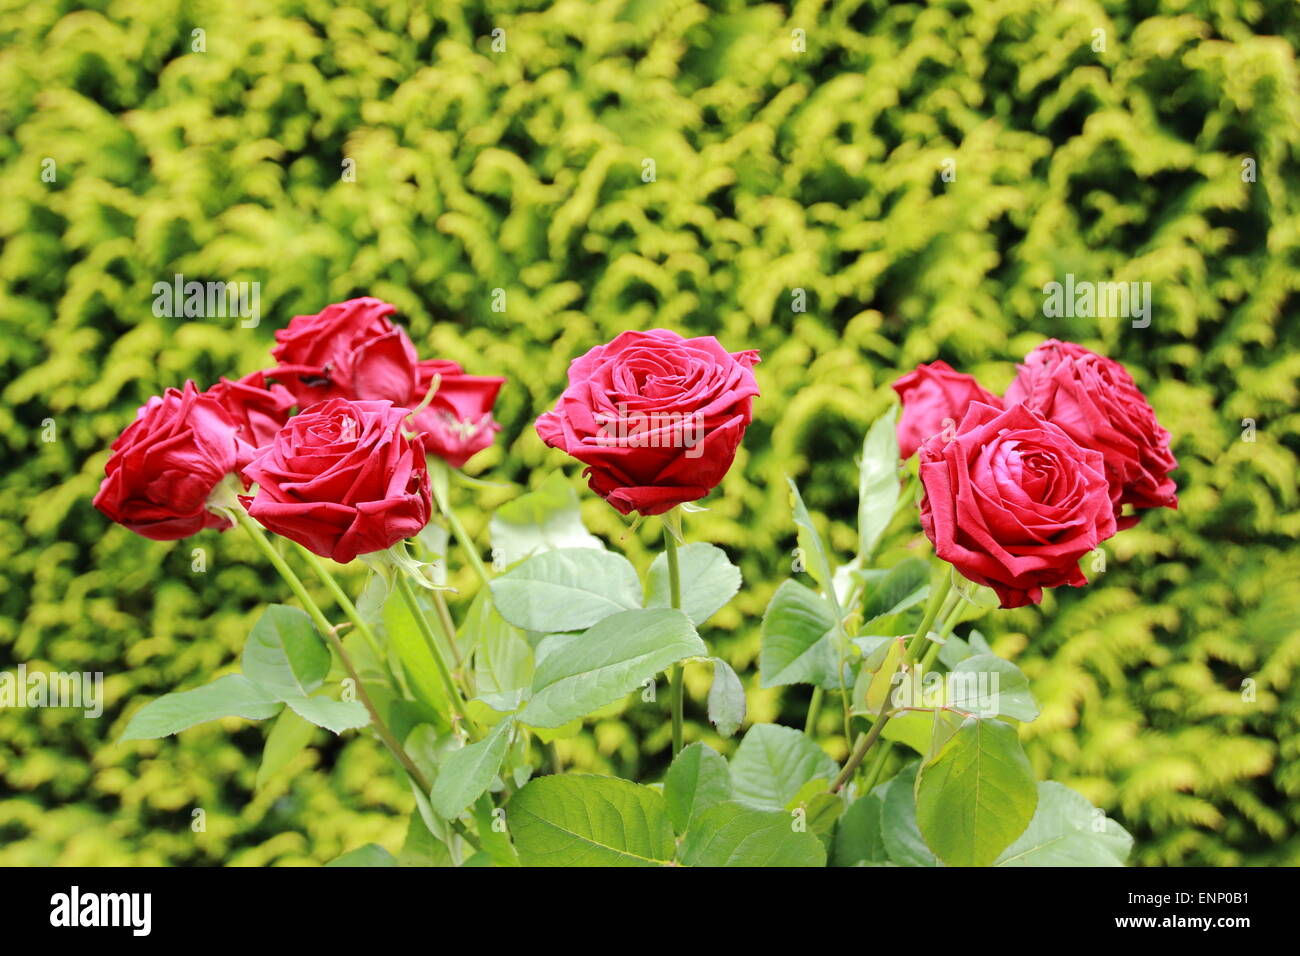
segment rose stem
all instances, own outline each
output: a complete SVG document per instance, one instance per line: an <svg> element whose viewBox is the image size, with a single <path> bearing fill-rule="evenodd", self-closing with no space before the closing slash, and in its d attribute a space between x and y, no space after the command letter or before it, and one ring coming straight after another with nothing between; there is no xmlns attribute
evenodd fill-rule
<svg viewBox="0 0 1300 956"><path fill-rule="evenodd" d="M372 628L359 613L353 603L317 555L301 545L294 543L304 559L317 575L340 607L366 641L379 664L383 667L393 686L397 687L396 679L389 666L387 655L382 651Z"/></svg>
<svg viewBox="0 0 1300 956"><path fill-rule="evenodd" d="M807 713L805 725L805 733L809 735L813 734L820 711L823 698L823 689L819 686L815 686L812 694Z"/></svg>
<svg viewBox="0 0 1300 956"><path fill-rule="evenodd" d="M433 658L441 681L457 716L463 719L471 740L478 739L477 730L469 716L467 707L457 687L427 618L419 606L410 584L401 569L394 569L397 586Z"/></svg>
<svg viewBox="0 0 1300 956"><path fill-rule="evenodd" d="M430 792L430 784L419 769L398 743L376 709L333 627L307 592L301 581L271 544L260 528L242 508L229 508L228 510L280 574L312 618L317 628L330 643L354 682L358 696L369 713L377 734L392 755L425 793Z"/></svg>
<svg viewBox="0 0 1300 956"><path fill-rule="evenodd" d="M681 751L683 742L684 670L682 663L673 664L670 681L672 724L672 751L674 758ZM669 525L665 520L663 533L669 581L671 608L681 610L681 599L680 571L677 542Z"/></svg>
<svg viewBox="0 0 1300 956"><path fill-rule="evenodd" d="M490 580L487 570L470 536L451 507L447 487L434 479L431 483L434 498L439 509L447 521L452 534L467 554L469 562L485 589L489 586ZM444 476L450 477L451 468L439 459L438 464L442 466Z"/></svg>
<svg viewBox="0 0 1300 956"><path fill-rule="evenodd" d="M943 583L928 603L922 622L908 643L900 665L916 663L942 605L946 602L951 585L951 575L943 575ZM849 780L871 747L879 737L890 717L888 710L889 701L887 696L869 732L861 739L831 787L831 792L838 792Z"/></svg>

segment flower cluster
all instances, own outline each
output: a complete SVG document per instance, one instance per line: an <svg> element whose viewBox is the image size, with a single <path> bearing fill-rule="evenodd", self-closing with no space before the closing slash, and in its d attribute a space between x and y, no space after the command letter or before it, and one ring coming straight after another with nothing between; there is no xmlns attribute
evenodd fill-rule
<svg viewBox="0 0 1300 956"><path fill-rule="evenodd" d="M893 384L904 405L897 431L901 454L919 453L919 475L925 491L921 506L922 526L940 556L971 581L994 588L1005 608L1040 602L1043 587L1086 584L1078 561L1117 531L1137 524L1140 509L1177 506L1176 487L1169 474L1178 465L1169 448L1170 437L1127 371L1119 363L1075 344L1049 339L1027 355L1005 397L999 398L941 361L919 367Z"/></svg>
<svg viewBox="0 0 1300 956"><path fill-rule="evenodd" d="M224 378L205 392L191 382L150 399L115 443L94 505L108 517L155 541L179 539L207 527L225 527L229 522L209 507L215 488L232 474L246 490L257 489L242 499L260 523L321 555L345 563L360 554L384 549L418 532L430 519L431 496L426 453L457 467L491 444L499 427L490 414L504 378L467 375L458 364L442 360L420 361L407 334L390 320L396 308L373 297L329 305L317 315L298 316L276 334L275 367L232 381Z"/></svg>

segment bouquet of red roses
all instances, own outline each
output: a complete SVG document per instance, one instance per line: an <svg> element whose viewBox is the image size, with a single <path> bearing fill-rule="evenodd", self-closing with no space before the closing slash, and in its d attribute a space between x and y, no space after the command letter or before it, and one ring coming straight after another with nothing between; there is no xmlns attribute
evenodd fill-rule
<svg viewBox="0 0 1300 956"><path fill-rule="evenodd" d="M1031 354L1004 399L938 361L897 381L904 414L888 411L867 432L861 465L858 554L838 564L792 482L789 487L799 543L796 574L777 588L761 624L760 686L813 685L805 729L753 722L728 759L719 751L746 722L746 683L700 634L741 586L741 574L721 547L687 540L683 520L724 479L753 416L758 354L663 330L628 332L574 360L557 407L536 419L538 437L583 463L589 487L622 514L659 519L664 551L643 573L585 529L574 493L557 474L499 508L490 522L494 574L451 507L448 476L494 439L492 410L504 379L469 375L452 362L421 360L385 302L358 298L294 320L276 336L275 367L200 392L192 382L151 400L115 443L95 505L113 520L159 541L241 525L302 606L271 605L251 630L238 673L146 704L133 715L123 739L164 736L216 717L275 719L276 761L298 725L373 732L409 780L415 803L402 860L437 865L1120 865L1132 839L1072 789L1034 779L1015 727L1038 716L1027 680L967 625L992 609L1040 602L1043 588L1085 583L1078 562L1145 509L1175 505L1169 437L1122 366L1078 346L1049 340ZM659 675L669 674L664 733L673 758L657 787L618 778L562 772L565 743L592 713L619 706L656 708ZM438 563L454 536L480 584L456 621ZM910 557L883 564L883 543L908 533L915 514L939 561ZM688 720L684 673L689 665L712 669L704 723ZM354 601L322 560L371 565L365 591ZM303 584L295 563L318 576L342 620L332 619ZM353 864L393 863L387 849L369 845L345 856ZM828 700L838 700L841 721L822 720Z"/></svg>

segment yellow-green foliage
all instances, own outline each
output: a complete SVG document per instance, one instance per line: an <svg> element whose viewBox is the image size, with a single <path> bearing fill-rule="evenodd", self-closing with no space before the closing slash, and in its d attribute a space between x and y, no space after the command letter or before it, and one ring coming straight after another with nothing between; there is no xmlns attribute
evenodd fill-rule
<svg viewBox="0 0 1300 956"><path fill-rule="evenodd" d="M1076 786L1135 832L1139 863L1300 863L1300 592L1296 317L1300 264L1296 7L1293 0L1220 0L745 4L735 0L562 0L558 3L103 0L82 5L9 2L0 13L0 442L0 665L105 671L108 709L98 722L62 710L0 711L0 863L283 863L325 859L372 839L396 848L410 797L370 740L318 741L290 772L252 796L264 727L233 721L156 743L112 743L143 701L229 670L260 604L285 595L245 541L211 532L175 545L150 543L108 523L90 506L111 441L147 397L190 376L201 384L267 364L273 328L335 300L366 293L396 302L422 352L511 378L500 403L501 441L471 464L476 474L531 483L562 462L528 427L562 388L568 359L625 328L664 326L763 351L757 417L730 477L687 530L730 549L748 584L707 635L749 677L751 717L801 722L806 696L756 690L757 621L794 547L782 475L796 476L843 558L853 545L856 449L900 370L941 356L1000 390L1022 354L1046 334L1075 339L1125 361L1174 435L1182 504L1115 538L1093 586L980 624L1029 673L1045 713L1025 731L1037 772ZM668 729L643 708L601 719L564 747L571 763L636 776L661 770ZM1136 330L1124 319L1044 319L1042 285L1065 277L1152 282L1152 325ZM153 317L151 286L177 273L190 279L260 281L263 323ZM475 533L508 491L457 490ZM588 522L616 542L625 529L609 507L585 495ZM707 733L698 705L708 668L692 668L694 734ZM654 545L651 523L621 543L640 561ZM207 549L208 572L191 571L192 548ZM506 312L492 311L492 289L506 290ZM206 832L192 832L193 809L206 810ZM826 745L843 749L828 711Z"/></svg>

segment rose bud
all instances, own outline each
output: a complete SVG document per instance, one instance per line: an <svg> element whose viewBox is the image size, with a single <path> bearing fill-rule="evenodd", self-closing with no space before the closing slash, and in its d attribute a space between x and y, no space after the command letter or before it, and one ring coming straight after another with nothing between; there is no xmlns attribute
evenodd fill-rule
<svg viewBox="0 0 1300 956"><path fill-rule="evenodd" d="M970 580L995 590L1004 609L1041 601L1043 587L1087 584L1078 566L1080 559L1117 530L1101 453L1078 445L1065 431L1020 403L1003 409L977 402L971 404L951 439L941 434L929 438L919 449L919 472L925 491L921 505L921 524L939 556Z"/></svg>
<svg viewBox="0 0 1300 956"><path fill-rule="evenodd" d="M954 427L964 416L971 402L976 401L1002 408L1002 400L986 390L971 376L954 370L942 360L922 365L896 380L892 386L902 400L902 415L896 428L901 459L910 458L925 440L943 431L946 423Z"/></svg>
<svg viewBox="0 0 1300 956"><path fill-rule="evenodd" d="M92 503L103 515L154 541L181 539L208 527L229 527L229 522L206 508L209 496L226 475L236 470L239 444L237 422L216 399L199 391L191 380L180 390L168 388L162 397L155 396L139 409L136 420L114 441L102 484Z"/></svg>
<svg viewBox="0 0 1300 956"><path fill-rule="evenodd" d="M383 550L415 534L429 521L431 501L425 454L419 439L409 437L408 411L385 401L353 401L333 398L292 417L254 461L244 469L245 478L258 484L256 496L244 499L250 515L271 530L343 565L360 554Z"/></svg>
<svg viewBox="0 0 1300 956"><path fill-rule="evenodd" d="M1052 339L1042 343L1029 354L1006 394L1008 404L1022 401L1058 425L1080 445L1099 451L1103 456L1119 529L1132 527L1140 516L1120 514L1125 503L1137 509L1177 508L1176 485L1169 475L1178 465L1170 449L1170 433L1159 425L1152 407L1122 364L1077 345Z"/></svg>
<svg viewBox="0 0 1300 956"><path fill-rule="evenodd" d="M707 495L725 476L752 416L752 399L760 393L751 367L759 361L757 350L728 353L713 336L686 339L669 330L625 331L608 344L597 346L569 365L569 383L555 409L540 416L534 426L543 441L585 463L589 486L622 514L656 515Z"/></svg>

